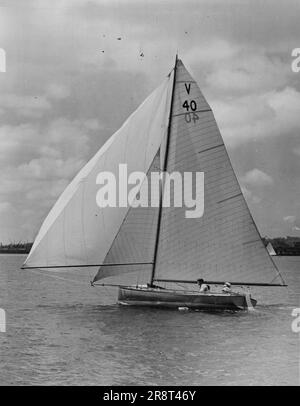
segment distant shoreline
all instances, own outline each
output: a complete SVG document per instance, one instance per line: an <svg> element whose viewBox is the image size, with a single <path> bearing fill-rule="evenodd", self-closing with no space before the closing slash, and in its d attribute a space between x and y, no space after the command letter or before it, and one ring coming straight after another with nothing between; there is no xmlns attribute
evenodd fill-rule
<svg viewBox="0 0 300 406"><path fill-rule="evenodd" d="M272 238L264 237L261 239L271 255L272 255L272 251L276 253L276 256L300 256L300 237L285 236L287 237L282 237ZM17 242L6 244L0 243L0 254L29 254L33 244L32 242Z"/></svg>
<svg viewBox="0 0 300 406"><path fill-rule="evenodd" d="M6 254L10 255L13 254L24 255L28 255L29 252L22 252L24 251L20 252L14 252L8 251L10 252L6 251L0 251L0 255L3 254L1 255L6 255Z"/></svg>
<svg viewBox="0 0 300 406"><path fill-rule="evenodd" d="M0 243L0 254L29 254L33 244L32 242L28 242L26 243L15 243L5 244L5 245Z"/></svg>

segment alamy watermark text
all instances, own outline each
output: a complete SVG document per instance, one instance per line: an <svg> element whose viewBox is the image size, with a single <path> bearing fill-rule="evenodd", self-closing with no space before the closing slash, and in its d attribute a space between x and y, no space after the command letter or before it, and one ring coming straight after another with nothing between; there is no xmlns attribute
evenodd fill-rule
<svg viewBox="0 0 300 406"><path fill-rule="evenodd" d="M5 73L6 71L6 53L4 49L2 48L0 48L0 72Z"/></svg>
<svg viewBox="0 0 300 406"><path fill-rule="evenodd" d="M0 332L4 332L5 334L6 330L6 314L4 309L0 308Z"/></svg>
<svg viewBox="0 0 300 406"><path fill-rule="evenodd" d="M159 207L160 203L165 207L185 207L185 218L199 218L203 216L204 210L204 172L185 172L182 174L179 172L151 172L148 183L148 176L143 172L136 171L128 174L127 164L119 164L118 176L111 172L105 171L98 174L96 178L96 184L101 186L96 194L96 203L100 208L111 207ZM162 201L160 201L162 195Z"/></svg>
<svg viewBox="0 0 300 406"><path fill-rule="evenodd" d="M295 58L292 62L291 67L292 71L295 73L296 73L300 72L300 48L294 48L292 51L291 55Z"/></svg>

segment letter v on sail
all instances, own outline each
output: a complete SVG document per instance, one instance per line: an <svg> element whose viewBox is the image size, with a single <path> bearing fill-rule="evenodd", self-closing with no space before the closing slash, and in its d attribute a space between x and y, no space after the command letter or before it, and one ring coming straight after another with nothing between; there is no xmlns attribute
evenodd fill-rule
<svg viewBox="0 0 300 406"><path fill-rule="evenodd" d="M118 300L119 304L171 307L187 307L201 309L242 309L255 306L257 302L246 293L233 292L227 287L221 291L216 288L226 282L241 286L286 286L280 273L265 248L242 193L212 111L198 86L177 56L175 66L165 80L141 105L85 166L63 192L43 223L23 268L59 269L72 268L91 268L95 270L93 285L108 285L97 281L114 276L116 281L113 285L119 287ZM99 207L96 202L98 174L103 171L118 175L119 163L126 164L128 173L141 172L146 174L145 179L151 179L151 173L158 169L163 172L184 174L202 172L204 181L203 207L199 208L200 216L186 216L186 207L175 204L165 207L163 183L158 193L155 205L127 205ZM120 284L123 275L133 273L146 275L148 283L131 285ZM216 290L194 290L197 283L201 285L214 284ZM190 201L193 194L193 182L190 182ZM135 186L136 200L140 190Z"/></svg>

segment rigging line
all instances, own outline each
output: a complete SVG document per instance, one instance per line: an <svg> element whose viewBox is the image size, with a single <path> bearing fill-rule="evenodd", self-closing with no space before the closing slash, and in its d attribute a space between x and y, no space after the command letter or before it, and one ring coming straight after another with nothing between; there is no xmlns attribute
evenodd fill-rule
<svg viewBox="0 0 300 406"><path fill-rule="evenodd" d="M77 281L71 280L54 275L51 274L51 275L41 271L36 270L38 269L32 270L34 269L29 269L30 272L36 273L41 275L50 277L50 278L62 280L66 282L71 283L83 285L87 287L91 286L90 285L86 283Z"/></svg>
<svg viewBox="0 0 300 406"><path fill-rule="evenodd" d="M74 268L78 268L97 267L116 266L125 266L144 265L151 265L154 263L152 262L136 262L134 263L116 263L98 264L94 264L84 265L86 264L80 265L66 265L68 266L63 265L43 266L34 266L30 267L22 266L21 269L45 269Z"/></svg>
<svg viewBox="0 0 300 406"><path fill-rule="evenodd" d="M281 274L280 276L280 274L276 274L273 279L272 279L270 283L272 284L275 280L279 277L282 282ZM288 285L285 284L283 285L282 286L287 288L288 290Z"/></svg>
<svg viewBox="0 0 300 406"><path fill-rule="evenodd" d="M267 286L280 287L284 287L288 285L284 284L277 284L249 282L236 282L230 281L231 285L244 286ZM185 280L165 279L155 278L154 280L157 282L170 282L175 283L179 282L180 283L195 284L198 282L195 280ZM205 283L212 285L223 285L225 281L214 281L206 280Z"/></svg>

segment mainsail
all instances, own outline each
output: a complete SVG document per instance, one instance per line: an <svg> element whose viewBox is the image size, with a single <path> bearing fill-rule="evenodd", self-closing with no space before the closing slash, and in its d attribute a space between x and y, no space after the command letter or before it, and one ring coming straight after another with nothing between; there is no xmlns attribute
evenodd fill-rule
<svg viewBox="0 0 300 406"><path fill-rule="evenodd" d="M246 283L283 283L281 276L267 252L245 201L231 164L223 141L211 109L194 80L179 60L176 67L176 81L174 90L170 134L170 142L167 160L167 168L168 172L177 171L181 173L199 171L204 172L204 215L199 218L185 218L185 207L162 208L162 215L158 247L157 261L155 265L155 280L195 280L199 278L211 281L227 281Z"/></svg>

